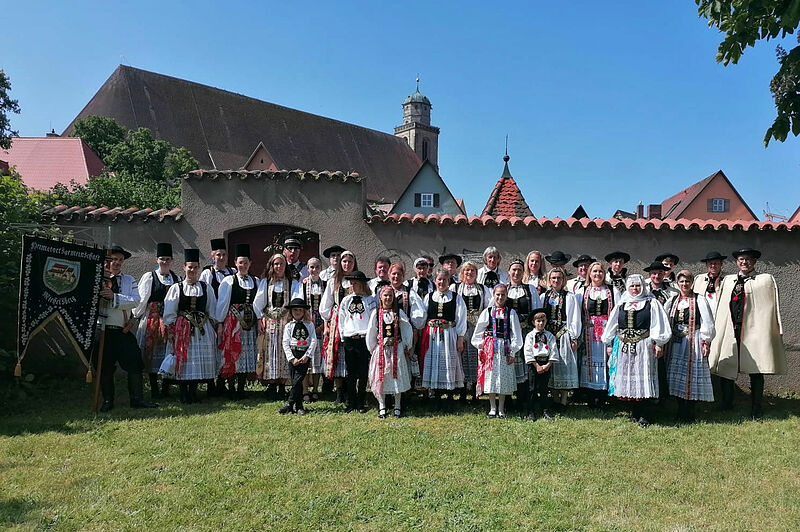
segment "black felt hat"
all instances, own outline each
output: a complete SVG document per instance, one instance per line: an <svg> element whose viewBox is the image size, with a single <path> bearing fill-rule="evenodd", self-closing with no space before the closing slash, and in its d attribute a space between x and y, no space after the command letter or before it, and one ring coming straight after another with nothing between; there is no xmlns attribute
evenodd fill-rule
<svg viewBox="0 0 800 532"><path fill-rule="evenodd" d="M340 255L346 249L338 245L334 245L325 249L323 252L323 256L326 258L330 258L331 253L340 253Z"/></svg>
<svg viewBox="0 0 800 532"><path fill-rule="evenodd" d="M199 262L200 258L200 249L189 248L184 250L184 260L186 263L193 262Z"/></svg>
<svg viewBox="0 0 800 532"><path fill-rule="evenodd" d="M459 266L461 265L463 261L462 257L460 255L449 253L451 254L446 254L439 256L438 260L440 265L443 265L446 260L451 259L455 259L458 267Z"/></svg>
<svg viewBox="0 0 800 532"><path fill-rule="evenodd" d="M584 262L588 262L590 263L595 262L595 259L589 255L585 254L582 254L572 263L573 267L577 268L580 263Z"/></svg>
<svg viewBox="0 0 800 532"><path fill-rule="evenodd" d="M156 248L156 257L173 257L173 251L171 243L157 243Z"/></svg>
<svg viewBox="0 0 800 532"><path fill-rule="evenodd" d="M662 263L661 261L657 260L653 262L648 266L643 269L646 272L648 272L656 270L665 271L669 271L669 268Z"/></svg>
<svg viewBox="0 0 800 532"><path fill-rule="evenodd" d="M743 255L747 255L755 259L759 259L761 255L761 252L752 248L743 248L732 252L731 256L736 259Z"/></svg>
<svg viewBox="0 0 800 532"><path fill-rule="evenodd" d="M543 307L539 307L541 308L536 308L531 310L528 316L529 316L528 321L532 324L534 320L534 316L539 313L544 313L547 317L547 309Z"/></svg>
<svg viewBox="0 0 800 532"><path fill-rule="evenodd" d="M377 282L374 290L376 294L377 294L382 287L387 286L391 286L391 282L387 280L381 280Z"/></svg>
<svg viewBox="0 0 800 532"><path fill-rule="evenodd" d="M566 254L561 251L556 250L550 255L545 256L546 261L553 265L559 266L563 266L567 264L571 258L571 254Z"/></svg>
<svg viewBox="0 0 800 532"><path fill-rule="evenodd" d="M673 253L662 253L654 258L654 261L662 261L666 258L671 258L673 262L676 266L679 262L679 257Z"/></svg>
<svg viewBox="0 0 800 532"><path fill-rule="evenodd" d="M250 245L247 243L236 243L235 248L234 257L244 257L251 258L250 251Z"/></svg>
<svg viewBox="0 0 800 532"><path fill-rule="evenodd" d="M626 263L630 261L631 257L628 253L621 251L615 251L606 255L604 258L606 262L610 262L614 260L619 258L623 259Z"/></svg>
<svg viewBox="0 0 800 532"><path fill-rule="evenodd" d="M118 253L123 255L124 259L126 259L130 258L132 254L129 252L123 249L121 246L117 245L113 245L109 251L109 254L114 254Z"/></svg>
<svg viewBox="0 0 800 532"><path fill-rule="evenodd" d="M704 259L700 259L700 262L704 262L705 263L709 261L716 260L723 260L727 258L728 257L721 254L717 251L713 251L708 253Z"/></svg>
<svg viewBox="0 0 800 532"><path fill-rule="evenodd" d="M293 298L286 306L287 309L298 308L309 309L310 305L306 303L306 301L301 298Z"/></svg>
<svg viewBox="0 0 800 532"><path fill-rule="evenodd" d="M210 243L211 251L215 250L226 249L226 243L224 238L218 238L214 239L211 239Z"/></svg>
<svg viewBox="0 0 800 532"><path fill-rule="evenodd" d="M345 279L351 281L367 283L368 279L364 273L358 270L356 270L344 276Z"/></svg>

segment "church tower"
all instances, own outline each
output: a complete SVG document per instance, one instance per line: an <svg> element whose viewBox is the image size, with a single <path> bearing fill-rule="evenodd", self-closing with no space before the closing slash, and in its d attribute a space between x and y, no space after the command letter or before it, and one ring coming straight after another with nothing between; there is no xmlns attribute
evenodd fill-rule
<svg viewBox="0 0 800 532"><path fill-rule="evenodd" d="M432 105L429 99L419 91L419 79L417 79L417 87L416 92L408 96L403 102L403 124L394 128L394 135L403 138L422 161L429 160L438 171L438 144L439 128L432 126L430 117Z"/></svg>

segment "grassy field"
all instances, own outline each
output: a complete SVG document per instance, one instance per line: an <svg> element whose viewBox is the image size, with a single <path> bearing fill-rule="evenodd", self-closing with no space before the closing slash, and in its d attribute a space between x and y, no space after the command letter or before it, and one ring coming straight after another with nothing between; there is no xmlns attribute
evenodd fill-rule
<svg viewBox="0 0 800 532"><path fill-rule="evenodd" d="M579 405L553 421L486 420L483 406L457 408L446 416L416 411L401 419L378 420L374 409L367 414L343 414L326 402L314 403L310 416L279 416L275 402L263 402L257 391L245 402L209 401L184 407L172 399L153 411L138 411L119 406L109 414L95 417L88 413L88 391L78 384L58 387L47 396L5 409L0 416L0 528L15 530L44 529L65 530L294 530L489 530L493 529L596 530L800 530L800 399L771 397L763 422L742 421L747 405L740 397L736 412L724 415L701 408L697 417L709 420L690 426L674 426L671 413L645 430L627 421L624 411L613 408L599 415Z"/></svg>

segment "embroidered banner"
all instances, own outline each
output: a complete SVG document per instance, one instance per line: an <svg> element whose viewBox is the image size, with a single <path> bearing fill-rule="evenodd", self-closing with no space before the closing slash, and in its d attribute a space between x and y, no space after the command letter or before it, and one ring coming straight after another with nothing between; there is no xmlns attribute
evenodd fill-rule
<svg viewBox="0 0 800 532"><path fill-rule="evenodd" d="M65 356L75 353L88 368L94 341L98 311L99 292L103 278L105 252L101 249L39 237L24 235L23 241L18 318L18 361L16 373L21 373L21 361L28 354Z"/></svg>

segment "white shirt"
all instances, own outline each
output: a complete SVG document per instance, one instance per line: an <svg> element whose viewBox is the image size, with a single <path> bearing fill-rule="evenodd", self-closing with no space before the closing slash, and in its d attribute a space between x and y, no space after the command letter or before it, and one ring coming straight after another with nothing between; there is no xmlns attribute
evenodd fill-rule
<svg viewBox="0 0 800 532"><path fill-rule="evenodd" d="M224 278L220 285L217 298L216 321L220 322L224 321L229 309L233 284L234 281L238 282L239 286L245 289L253 289L252 296L255 297L255 290L258 279L254 276L242 277L238 274L228 276Z"/></svg>
<svg viewBox="0 0 800 532"><path fill-rule="evenodd" d="M494 270L490 270L486 265L477 270L477 282L483 284L485 280L486 276L490 271L494 271L499 279L499 283L507 285L510 283L510 278L509 274L504 269L498 268Z"/></svg>
<svg viewBox="0 0 800 532"><path fill-rule="evenodd" d="M375 291L378 283L384 280L378 277L374 278L370 279L367 284L370 291L373 295L375 295ZM388 281L388 278L385 280Z"/></svg>
<svg viewBox="0 0 800 532"><path fill-rule="evenodd" d="M324 270L320 273L320 278L326 282L333 278L336 269L330 266Z"/></svg>
<svg viewBox="0 0 800 532"><path fill-rule="evenodd" d="M258 319L262 318L266 310L273 308L272 299L272 293L285 292L283 306L289 304L291 300L296 297L302 298L302 287L299 281L292 280L290 286L285 287L286 280L279 280L273 281L268 286L268 279L261 279L258 284L258 288L253 303L253 307L255 314Z"/></svg>
<svg viewBox="0 0 800 532"><path fill-rule="evenodd" d="M305 353L304 357L311 357L316 350L318 340L316 334L314 325L310 322L304 320L303 322L309 334L308 338L305 340L306 344L301 346L298 344L299 340L293 337L293 333L296 326L299 322L295 320L291 320L284 327L282 343L282 348L285 356L290 363L295 359L294 353L292 351L292 347L296 347L305 348Z"/></svg>
<svg viewBox="0 0 800 532"><path fill-rule="evenodd" d="M140 279L138 283L139 303L133 311L133 316L137 318L144 316L147 311L148 301L151 295L153 282L153 271L147 271ZM173 276L174 272L169 272L164 276L156 269L158 280L164 285L168 287L174 284ZM181 279L175 274L177 279Z"/></svg>
<svg viewBox="0 0 800 532"><path fill-rule="evenodd" d="M510 327L509 336L509 355L513 356L523 345L524 339L521 332L520 323L516 311L507 307L504 309L498 309L496 318L505 320L506 327ZM492 333L488 328L490 324L490 314L493 307L490 307L483 310L480 315L476 324L471 341L472 345L478 349L482 349L485 333Z"/></svg>
<svg viewBox="0 0 800 532"><path fill-rule="evenodd" d="M331 321L334 306L337 304L336 298L336 294L334 294L334 280L332 277L327 283L326 287L321 300L319 311L322 318L326 322ZM345 292L345 298L349 291L350 281L343 279L341 285Z"/></svg>
<svg viewBox="0 0 800 532"><path fill-rule="evenodd" d="M213 288L212 279L216 278L217 283L220 284L226 276L236 274L237 272L236 268L226 267L222 270L217 270L212 264L212 267L205 269L201 272L199 280L204 282Z"/></svg>
<svg viewBox="0 0 800 532"><path fill-rule="evenodd" d="M140 299L136 279L127 274L120 273L117 278L120 291L114 295L103 312L106 313L105 324L110 326L125 327L132 310L138 306Z"/></svg>
<svg viewBox="0 0 800 532"><path fill-rule="evenodd" d="M368 330L369 318L371 314L377 307L375 296L360 296L363 303L363 312L350 312L350 304L357 295L351 294L344 298L338 308L339 322L339 331L341 339L358 335L365 336Z"/></svg>
<svg viewBox="0 0 800 532"><path fill-rule="evenodd" d="M169 325L175 323L178 315L178 310L181 288L185 296L194 296L198 297L202 296L202 286L200 281L193 284L184 281L171 285L165 298L164 305L164 324ZM206 283L206 307L202 310L212 322L214 318L217 303L215 294L211 286Z"/></svg>
<svg viewBox="0 0 800 532"><path fill-rule="evenodd" d="M437 290L425 297L423 301L423 305L425 309L427 322L427 310L430 301L437 303L447 303L451 301L453 297L456 297L456 317L455 330L457 336L462 337L466 334L467 326L467 308L463 299L452 291L440 292Z"/></svg>

